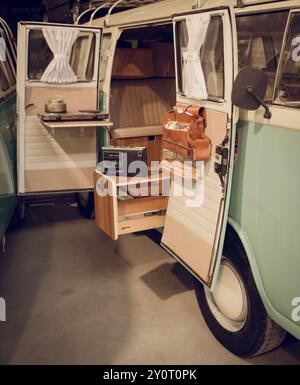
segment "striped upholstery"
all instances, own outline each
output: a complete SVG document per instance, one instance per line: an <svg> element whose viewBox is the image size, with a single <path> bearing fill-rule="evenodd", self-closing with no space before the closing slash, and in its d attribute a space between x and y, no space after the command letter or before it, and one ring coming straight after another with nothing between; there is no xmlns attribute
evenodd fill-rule
<svg viewBox="0 0 300 385"><path fill-rule="evenodd" d="M136 136L137 131L140 127L142 137L142 132L152 127L157 130L161 125L163 114L169 110L175 103L176 92L175 91L175 83L174 79L140 79L136 80L124 80L112 81L111 90L111 107L110 105L111 119L114 124L114 129L118 130L116 133L122 129L132 129ZM129 136L131 130L127 130Z"/></svg>

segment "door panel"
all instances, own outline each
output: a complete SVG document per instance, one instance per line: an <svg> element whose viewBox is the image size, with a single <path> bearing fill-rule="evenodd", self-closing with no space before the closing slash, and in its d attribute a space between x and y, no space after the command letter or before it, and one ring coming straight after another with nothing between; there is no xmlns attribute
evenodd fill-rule
<svg viewBox="0 0 300 385"><path fill-rule="evenodd" d="M28 193L72 190L93 189L93 176L92 172L97 162L96 151L96 128L56 128L55 133L51 132L41 123L39 115L45 113L45 104L50 98L59 96L67 105L67 112L74 113L84 110L98 110L98 87L99 55L101 35L101 30L97 28L89 28L80 26L39 23L20 23L18 31L18 55L19 59L17 75L18 79L17 85L18 133L18 191L23 194ZM52 52L50 42L46 39L45 31L64 33L72 28L74 35L74 43L64 55L59 51ZM65 56L68 60L66 66L72 69L75 76L72 81L67 79L66 70L57 78L45 78L48 69L59 56Z"/></svg>
<svg viewBox="0 0 300 385"><path fill-rule="evenodd" d="M214 271L220 258L223 245L221 240L224 236L224 230L227 221L228 203L231 178L230 168L232 161L232 151L235 134L232 127L232 115L231 92L233 80L234 64L232 60L233 55L232 30L230 19L230 11L226 9L216 11L196 13L192 15L193 20L189 19L189 15L177 17L174 21L174 28L177 45L184 45L183 49L177 46L177 101L186 105L192 104L206 107L207 120L206 134L209 138L211 143L211 158L206 162L197 162L202 171L193 185L192 194L198 190L198 197L192 205L186 197L191 196L187 188L181 196L176 196L177 184L186 182L173 180L162 241L162 245L189 270L199 279L210 287L212 284ZM200 23L207 20L208 15L210 20L202 47L198 47L205 85L200 88L207 91L208 97L204 100L197 100L186 94L187 84L185 69L187 57L195 57L196 51L190 51L188 27L184 37L178 35L183 28L176 25L187 19L186 23ZM217 151L220 145L227 154L228 165L222 178L215 171L215 164L220 161ZM222 19L221 35L209 36L214 29L212 23L220 25ZM215 40L218 45L217 38L224 43L216 49L211 42Z"/></svg>

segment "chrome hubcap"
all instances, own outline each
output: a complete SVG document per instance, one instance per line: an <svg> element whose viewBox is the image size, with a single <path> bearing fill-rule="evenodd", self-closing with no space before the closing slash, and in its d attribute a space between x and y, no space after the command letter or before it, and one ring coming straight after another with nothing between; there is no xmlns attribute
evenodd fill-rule
<svg viewBox="0 0 300 385"><path fill-rule="evenodd" d="M205 293L208 305L215 318L223 328L231 332L238 332L243 328L247 320L248 312L248 301L244 283L239 273L232 264L232 263L225 258L223 258L221 265L217 284L213 293L205 286Z"/></svg>

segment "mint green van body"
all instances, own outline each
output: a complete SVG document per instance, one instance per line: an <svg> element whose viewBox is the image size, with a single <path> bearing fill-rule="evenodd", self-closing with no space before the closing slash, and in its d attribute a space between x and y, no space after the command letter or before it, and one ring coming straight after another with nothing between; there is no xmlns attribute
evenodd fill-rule
<svg viewBox="0 0 300 385"><path fill-rule="evenodd" d="M250 121L240 120L238 124L239 140L239 155L234 167L231 201L230 202L229 221L239 236L245 248L259 292L266 308L272 319L295 336L300 339L300 323L292 320L293 300L300 296L300 239L299 235L300 221L300 202L299 198L300 184L299 172L300 164L299 156L300 132L296 130L269 124L260 124ZM298 124L300 124L300 109L298 115Z"/></svg>

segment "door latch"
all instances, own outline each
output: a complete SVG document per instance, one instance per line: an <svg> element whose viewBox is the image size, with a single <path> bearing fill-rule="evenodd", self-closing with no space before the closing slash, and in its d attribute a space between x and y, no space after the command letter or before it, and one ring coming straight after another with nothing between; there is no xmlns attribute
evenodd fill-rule
<svg viewBox="0 0 300 385"><path fill-rule="evenodd" d="M225 186L225 179L224 179L227 174L228 168L229 151L228 144L229 140L228 136L226 136L221 145L216 146L216 153L215 158L216 160L214 165L214 169L215 173L217 173L220 179L221 185L224 190Z"/></svg>

